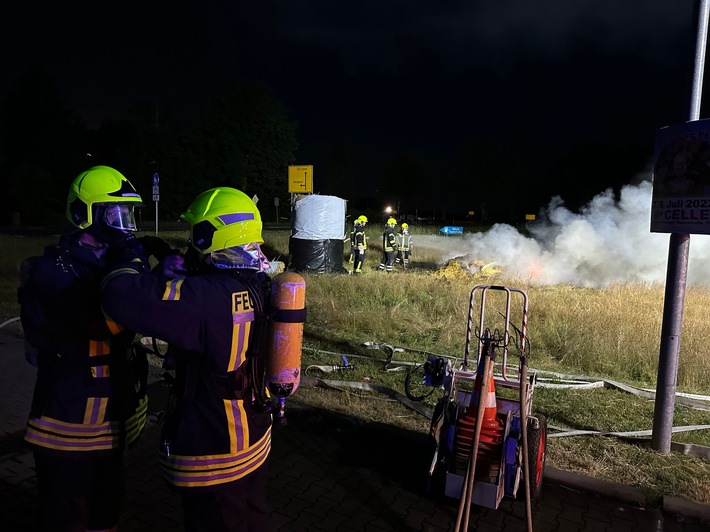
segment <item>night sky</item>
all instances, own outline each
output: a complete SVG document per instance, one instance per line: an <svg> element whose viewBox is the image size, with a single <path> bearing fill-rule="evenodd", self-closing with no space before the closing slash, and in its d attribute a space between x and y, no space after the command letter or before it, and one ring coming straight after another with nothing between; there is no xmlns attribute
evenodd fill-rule
<svg viewBox="0 0 710 532"><path fill-rule="evenodd" d="M656 129L688 119L696 30L694 0L436 0L310 0L208 0L76 1L54 2L25 0L3 4L0 20L0 48L3 58L0 76L0 98L29 62L39 62L57 81L67 101L93 128L107 118L120 118L135 99L154 99L160 107L186 117L197 111L217 87L232 80L256 81L269 85L299 125L297 164L314 164L314 188L318 189L319 169L334 143L347 145L351 164L365 186L385 161L400 153L415 153L442 171L471 140L491 139L505 144L510 152L536 179L572 150L583 145L639 146L651 156Z"/></svg>

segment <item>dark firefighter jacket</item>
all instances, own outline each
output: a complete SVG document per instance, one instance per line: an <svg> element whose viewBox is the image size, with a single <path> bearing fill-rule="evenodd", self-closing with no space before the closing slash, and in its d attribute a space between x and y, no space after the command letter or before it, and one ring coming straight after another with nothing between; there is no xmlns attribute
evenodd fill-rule
<svg viewBox="0 0 710 532"><path fill-rule="evenodd" d="M165 479L174 486L187 488L210 487L242 478L262 465L271 451L271 414L252 405L252 389L235 396L235 390L243 390L248 367L254 360L245 363L253 336L255 313L264 303L263 290L226 270L169 280L162 279L158 273L140 273L130 266L113 271L104 282L102 304L108 319L138 332L168 342L175 360L175 384L163 428L163 441L160 448L160 461Z"/></svg>
<svg viewBox="0 0 710 532"><path fill-rule="evenodd" d="M357 224L354 231L354 242L356 250L363 250L367 249L367 240L365 231L365 227L363 225Z"/></svg>
<svg viewBox="0 0 710 532"><path fill-rule="evenodd" d="M411 247L411 236L407 231L407 233L401 231L396 234L397 240L398 251L410 251Z"/></svg>
<svg viewBox="0 0 710 532"><path fill-rule="evenodd" d="M20 315L26 340L31 346L31 362L37 365L37 376L25 439L37 451L57 453L76 452L110 453L135 440L145 425L147 406L146 382L148 365L144 354L133 353L130 347L134 334L126 331L114 336L107 326L100 309L100 285L106 264L91 252L75 243L76 235L65 235L59 245L46 247L44 256L28 258L22 265L23 282L17 293L21 308Z"/></svg>
<svg viewBox="0 0 710 532"><path fill-rule="evenodd" d="M396 250L396 235L393 228L389 226L386 226L383 233L383 248L385 252L391 252Z"/></svg>

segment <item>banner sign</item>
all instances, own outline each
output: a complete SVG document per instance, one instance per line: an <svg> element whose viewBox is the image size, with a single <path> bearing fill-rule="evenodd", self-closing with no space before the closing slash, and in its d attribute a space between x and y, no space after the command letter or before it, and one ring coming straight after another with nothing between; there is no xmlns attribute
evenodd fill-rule
<svg viewBox="0 0 710 532"><path fill-rule="evenodd" d="M293 165L288 166L288 193L313 193L313 165L301 165L299 166Z"/></svg>
<svg viewBox="0 0 710 532"><path fill-rule="evenodd" d="M693 234L710 234L710 119L704 119L662 128L657 131L654 155L653 172L653 189L650 226L651 232Z"/></svg>
<svg viewBox="0 0 710 532"><path fill-rule="evenodd" d="M459 226L445 226L440 229L440 233L441 232L446 235L461 234L463 234L463 227Z"/></svg>

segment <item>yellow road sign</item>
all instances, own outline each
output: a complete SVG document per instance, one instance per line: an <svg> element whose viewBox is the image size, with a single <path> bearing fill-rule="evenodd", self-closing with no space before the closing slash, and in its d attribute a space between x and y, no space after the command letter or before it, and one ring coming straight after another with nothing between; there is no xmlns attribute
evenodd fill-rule
<svg viewBox="0 0 710 532"><path fill-rule="evenodd" d="M289 165L288 170L288 193L313 193L313 165Z"/></svg>

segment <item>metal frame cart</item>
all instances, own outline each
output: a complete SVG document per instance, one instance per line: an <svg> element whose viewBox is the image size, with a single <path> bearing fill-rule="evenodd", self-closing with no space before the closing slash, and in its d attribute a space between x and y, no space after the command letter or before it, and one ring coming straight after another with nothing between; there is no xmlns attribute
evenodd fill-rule
<svg viewBox="0 0 710 532"><path fill-rule="evenodd" d="M526 342L528 299L523 290L501 286L478 286L471 290L464 359L459 369L452 368L450 360L430 355L425 370L425 379L430 385L443 387L446 393L438 402L434 412L430 432L436 443L429 472L431 488L460 501L455 531L468 529L471 504L496 509L503 497L517 498L522 486L525 497L527 528L532 531L531 500L540 495L544 471L547 437L547 423L544 415L532 415L532 401L536 378L534 373L528 374ZM469 368L475 309L480 311L475 333L477 340L477 355L475 367ZM518 327L511 320L511 308L514 299L523 306ZM508 353L512 337L518 352L518 367L508 365ZM497 304L499 309L492 318L486 312ZM507 398L496 396L496 388L502 391ZM496 301L489 305L489 296Z"/></svg>

